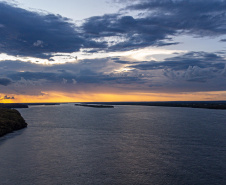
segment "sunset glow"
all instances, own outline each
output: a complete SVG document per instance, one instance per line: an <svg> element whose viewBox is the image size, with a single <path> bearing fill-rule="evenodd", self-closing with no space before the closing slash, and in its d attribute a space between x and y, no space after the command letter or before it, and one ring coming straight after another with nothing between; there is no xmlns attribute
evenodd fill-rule
<svg viewBox="0 0 226 185"><path fill-rule="evenodd" d="M0 102L5 103L37 103L42 102L57 103L64 102L62 103L69 102L123 102L156 101L206 101L221 100L226 99L226 91L222 91L224 92L198 92L190 94L186 93L177 94L163 93L139 93L117 94L102 94L88 93L68 94L64 92L47 92L46 91L44 95L37 96L33 96L25 95L27 96L19 95L9 95L12 97L18 97L15 99L5 99Z"/></svg>

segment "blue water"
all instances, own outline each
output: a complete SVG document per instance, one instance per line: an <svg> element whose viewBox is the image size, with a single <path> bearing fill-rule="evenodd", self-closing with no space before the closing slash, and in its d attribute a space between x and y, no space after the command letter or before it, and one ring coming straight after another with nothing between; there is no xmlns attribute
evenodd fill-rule
<svg viewBox="0 0 226 185"><path fill-rule="evenodd" d="M141 106L117 106L113 109L101 109L86 107L74 106L72 103L58 106L33 106L28 109L18 109L28 124L28 128L9 134L4 137L0 138L0 185L74 185L79 184L83 185L116 184L133 184L176 185L189 184L194 185L202 184L221 185L226 184L226 110L220 110L196 109L188 108L153 107Z"/></svg>

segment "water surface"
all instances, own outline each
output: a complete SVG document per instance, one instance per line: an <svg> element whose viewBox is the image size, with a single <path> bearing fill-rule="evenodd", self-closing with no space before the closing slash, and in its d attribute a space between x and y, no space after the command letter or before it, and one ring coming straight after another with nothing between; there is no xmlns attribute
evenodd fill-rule
<svg viewBox="0 0 226 185"><path fill-rule="evenodd" d="M99 109L95 108L74 106L71 103L58 106L32 106L28 109L18 109L29 125L26 129L18 131L0 138L0 184L3 185L36 185L91 184L173 184L177 185L186 184L226 184L226 110L220 110L196 109L188 108L153 107L139 106L117 106L113 109Z"/></svg>

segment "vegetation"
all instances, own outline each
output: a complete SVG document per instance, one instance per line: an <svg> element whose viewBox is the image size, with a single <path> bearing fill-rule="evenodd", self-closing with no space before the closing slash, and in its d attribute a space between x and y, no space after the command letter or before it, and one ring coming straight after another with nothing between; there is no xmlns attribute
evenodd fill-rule
<svg viewBox="0 0 226 185"><path fill-rule="evenodd" d="M114 108L114 106L113 105L109 105L97 104L88 104L83 103L79 104L75 104L75 106L83 106L88 107L101 108Z"/></svg>
<svg viewBox="0 0 226 185"><path fill-rule="evenodd" d="M17 130L27 127L27 124L23 118L17 110L13 109L0 108L0 137L6 134L14 131Z"/></svg>
<svg viewBox="0 0 226 185"><path fill-rule="evenodd" d="M155 106L172 107L180 107L197 108L215 109L222 109L226 110L226 101L170 101L172 102L168 101L170 102L96 102L91 104L97 104L96 105L104 103L106 105L133 105L150 106ZM85 104L90 104L89 102L85 102L87 103L83 103L82 106L87 105Z"/></svg>
<svg viewBox="0 0 226 185"><path fill-rule="evenodd" d="M0 103L0 109L1 107L4 108L28 108L28 105L24 104L14 103Z"/></svg>

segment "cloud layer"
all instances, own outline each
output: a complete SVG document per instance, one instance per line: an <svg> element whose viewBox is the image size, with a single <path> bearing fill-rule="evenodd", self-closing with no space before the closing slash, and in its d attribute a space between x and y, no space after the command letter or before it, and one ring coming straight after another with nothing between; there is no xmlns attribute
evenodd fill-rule
<svg viewBox="0 0 226 185"><path fill-rule="evenodd" d="M124 4L125 8L116 13L90 17L79 26L72 23L70 19L57 15L41 12L33 12L0 1L0 52L18 58L18 60L0 60L0 93L9 94L44 95L44 91L58 91L75 93L82 92L140 92L173 92L226 91L226 64L225 51L215 51L209 52L201 51L186 51L182 54L178 53L171 54L163 59L156 60L152 53L146 58L137 60L122 55L117 56L118 52L130 51L134 54L137 50L149 47L160 47L165 48L179 44L174 38L185 35L202 38L217 38L220 43L225 43L226 25L226 0L143 0L129 1L125 0L118 2ZM52 56L61 56L63 52L66 56L77 59L70 63L54 64ZM46 59L53 65L47 65L22 61L19 56ZM93 56L94 52L100 54L100 58L80 59L71 54L82 50L88 56ZM101 53L115 53L114 57L101 57ZM10 98L6 95L5 99Z"/></svg>
<svg viewBox="0 0 226 185"><path fill-rule="evenodd" d="M30 56L40 58L50 58L52 53L69 53L77 51L81 49L89 49L89 52L108 51L121 51L135 49L150 46L161 46L178 44L178 42L173 41L172 37L183 34L194 35L200 37L205 37L207 36L214 37L226 34L226 27L224 23L226 22L226 1L222 0L168 0L145 0L141 1L134 1L133 5L128 5L124 10L118 13L92 17L85 20L81 26L76 26L70 19L57 15L39 12L33 12L17 7L8 4L4 2L0 2L0 53L6 53L15 56L19 55L26 56ZM131 12L136 11L140 12L139 16L125 15L127 11Z"/></svg>
<svg viewBox="0 0 226 185"><path fill-rule="evenodd" d="M49 58L51 55L51 53L63 52L68 53L78 51L83 47L95 47L97 44L93 41L89 41L89 39L84 40L80 34L76 30L76 26L71 23L69 19L58 15L34 12L29 11L18 7L12 6L4 2L0 2L0 43L0 53L6 53L9 55L17 56L18 55L34 57L41 58Z"/></svg>
<svg viewBox="0 0 226 185"><path fill-rule="evenodd" d="M199 37L216 37L226 34L226 27L224 23L226 20L225 10L226 12L226 1L218 0L145 0L140 1L134 1L136 4L129 5L123 9L122 13L118 14L100 16L92 17L86 20L82 26L83 34L85 34L87 38L92 38L96 40L103 40L109 43L106 50L116 51L127 50L150 46L161 46L178 44L178 42L173 42L172 37L180 35L191 35ZM123 14L123 11L138 11L140 12L139 16L135 18L131 16ZM116 39L112 42L112 37ZM130 0L127 4L131 4Z"/></svg>
<svg viewBox="0 0 226 185"><path fill-rule="evenodd" d="M15 61L4 61L0 62L0 69L1 75L5 77L0 78L0 84L4 86L8 90L17 92L19 94L41 94L42 91L58 90L70 92L91 91L102 92L104 88L106 92L114 89L118 92L130 91L137 92L187 92L226 90L226 61L222 54L201 52L190 52L174 57L168 58L162 61L143 61L131 63L130 61L121 61L116 58L111 58L83 60L73 63L58 64L49 66L31 63L27 62L27 63ZM10 68L3 68L6 64Z"/></svg>

